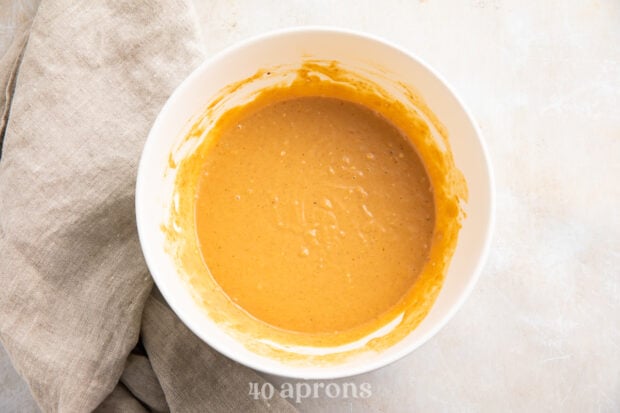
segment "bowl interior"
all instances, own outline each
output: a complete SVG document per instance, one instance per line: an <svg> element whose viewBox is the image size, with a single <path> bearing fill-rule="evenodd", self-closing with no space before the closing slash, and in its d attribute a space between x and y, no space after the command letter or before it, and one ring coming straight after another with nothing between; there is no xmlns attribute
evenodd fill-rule
<svg viewBox="0 0 620 413"><path fill-rule="evenodd" d="M441 78L426 65L398 48L378 39L347 31L306 28L288 30L270 34L242 43L218 55L201 65L172 95L160 113L148 137L140 163L136 193L136 208L139 234L145 257L154 280L173 310L192 331L214 348L233 359L250 367L276 375L300 378L336 378L365 372L385 365L405 355L425 342L442 327L459 307L474 285L488 249L493 218L492 201L492 180L486 153L477 128L462 104ZM203 111L209 102L224 86L251 77L257 70L282 65L298 66L306 59L334 60L353 67L375 68L414 88L447 129L456 165L464 174L469 190L469 201L464 207L466 213L456 249L442 289L430 313L406 338L381 353L369 352L334 365L293 364L255 354L218 327L194 301L184 282L179 277L173 260L165 250L165 237L160 228L168 212L173 177L165 173L172 148L178 143L192 118Z"/></svg>

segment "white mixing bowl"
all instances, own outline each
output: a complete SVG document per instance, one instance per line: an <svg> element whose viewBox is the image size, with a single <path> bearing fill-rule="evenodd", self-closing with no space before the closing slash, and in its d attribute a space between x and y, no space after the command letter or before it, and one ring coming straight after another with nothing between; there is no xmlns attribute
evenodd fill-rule
<svg viewBox="0 0 620 413"><path fill-rule="evenodd" d="M193 332L216 350L245 365L268 373L295 378L320 379L343 377L370 371L392 362L411 352L432 337L454 314L473 288L488 252L493 224L493 183L488 157L480 132L465 106L442 78L425 63L397 46L371 36L344 30L321 28L295 28L263 35L235 45L204 62L179 86L166 103L151 129L140 161L136 191L136 210L139 235L145 257L154 280L172 309ZM165 249L165 237L161 229L171 202L169 189L170 179L165 177L171 151L183 136L182 132L196 115L202 113L209 102L223 87L247 78L260 69L281 65L297 65L308 58L322 60L335 60L347 65L375 65L395 79L414 88L447 129L456 166L462 171L469 189L469 201L464 207L466 214L453 258L440 293L427 317L402 340L379 352L370 351L339 363L295 363L258 354L230 335L197 304L178 273L174 259ZM379 85L383 80L377 77L376 81Z"/></svg>

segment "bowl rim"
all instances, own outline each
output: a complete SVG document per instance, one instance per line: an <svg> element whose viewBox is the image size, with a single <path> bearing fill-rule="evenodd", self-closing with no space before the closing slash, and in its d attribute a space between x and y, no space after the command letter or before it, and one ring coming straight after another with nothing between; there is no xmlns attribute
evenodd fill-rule
<svg viewBox="0 0 620 413"><path fill-rule="evenodd" d="M262 33L234 43L204 60L174 89L160 110L149 132L142 151L137 171L135 194L135 210L138 235L142 251L150 274L162 295L175 314L190 331L215 350L234 361L258 371L283 377L298 379L335 379L354 376L372 371L392 364L424 345L448 323L470 295L488 258L495 224L495 195L494 177L488 150L480 129L466 105L446 79L421 58L393 42L369 33L340 27L311 25L285 28ZM387 355L367 363L332 366L328 369L313 368L310 374L306 368L286 365L265 367L258 358L247 357L230 350L218 341L212 341L196 323L174 305L175 301L165 289L159 289L161 283L157 268L147 251L144 226L148 225L140 213L144 208L141 194L146 186L144 170L148 161L147 157L154 140L153 136L162 122L162 114L169 111L175 96L182 95L209 66L213 65L239 50L267 40L293 34L330 34L340 36L350 36L373 42L392 49L408 57L426 70L440 82L453 97L473 128L481 149L486 177L485 185L489 188L488 205L489 214L483 232L483 241L481 252L466 284L456 295L456 300L430 329L415 342Z"/></svg>

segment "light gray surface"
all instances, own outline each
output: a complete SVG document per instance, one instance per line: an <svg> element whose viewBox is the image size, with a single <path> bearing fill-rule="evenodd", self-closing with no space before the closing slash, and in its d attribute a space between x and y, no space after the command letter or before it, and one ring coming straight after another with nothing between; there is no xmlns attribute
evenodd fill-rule
<svg viewBox="0 0 620 413"><path fill-rule="evenodd" d="M0 412L6 413L15 412L23 413L32 412L38 412L39 410L31 395L27 385L12 367L10 359L4 349L0 345Z"/></svg>
<svg viewBox="0 0 620 413"><path fill-rule="evenodd" d="M620 235L618 185L620 150L620 1L604 0L525 2L518 0L411 1L260 1L195 1L208 53L214 53L237 41L271 29L304 24L330 24L367 31L397 43L425 59L446 77L470 108L485 134L496 175L498 220L491 255L475 291L455 318L433 339L410 356L379 371L354 378L348 381L372 383L373 396L365 400L319 399L306 401L299 406L304 411L450 412L455 411L611 411L620 411L620 282L618 246ZM3 381L0 390L0 411L15 409L30 400L0 354Z"/></svg>

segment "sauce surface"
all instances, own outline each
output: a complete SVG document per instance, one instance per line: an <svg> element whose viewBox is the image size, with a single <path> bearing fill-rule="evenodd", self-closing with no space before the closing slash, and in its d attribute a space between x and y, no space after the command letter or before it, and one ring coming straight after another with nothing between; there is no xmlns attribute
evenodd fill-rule
<svg viewBox="0 0 620 413"><path fill-rule="evenodd" d="M424 167L410 140L384 118L361 105L340 99L323 97L302 97L276 102L259 108L249 107L218 135L204 158L196 195L195 218L197 236L202 256L213 277L232 301L256 318L281 329L305 333L323 333L347 330L370 322L396 305L412 287L429 257L435 222L435 210L432 187Z"/></svg>

